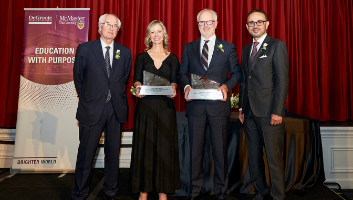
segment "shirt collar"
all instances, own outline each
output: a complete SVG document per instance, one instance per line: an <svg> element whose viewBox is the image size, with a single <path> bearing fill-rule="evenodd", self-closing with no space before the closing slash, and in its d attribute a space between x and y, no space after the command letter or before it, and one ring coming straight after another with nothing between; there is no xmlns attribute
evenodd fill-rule
<svg viewBox="0 0 353 200"><path fill-rule="evenodd" d="M212 36L208 39L207 39L202 36L201 37L201 41L204 42L206 40L211 40L208 42L213 42L211 43L215 44L216 36L215 34Z"/></svg>
<svg viewBox="0 0 353 200"><path fill-rule="evenodd" d="M103 43L105 42L101 39L103 38L100 38L101 44L103 49L107 49L104 47L109 46L110 46L113 51L114 48L114 44L113 46L114 42L114 40L110 45L106 45L106 43Z"/></svg>
<svg viewBox="0 0 353 200"><path fill-rule="evenodd" d="M253 44L255 42L259 42L260 46L262 44L267 35L267 33L265 33L260 39L256 41L253 39Z"/></svg>

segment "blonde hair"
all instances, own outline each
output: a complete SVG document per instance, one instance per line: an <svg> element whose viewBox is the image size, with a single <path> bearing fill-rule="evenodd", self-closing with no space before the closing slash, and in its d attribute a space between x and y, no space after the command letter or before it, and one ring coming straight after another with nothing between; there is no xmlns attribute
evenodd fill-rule
<svg viewBox="0 0 353 200"><path fill-rule="evenodd" d="M166 29L164 25L161 21L157 20L153 20L148 26L146 30L146 36L144 41L146 46L145 52L152 48L153 44L150 38L151 28L157 24L158 24L162 27L164 39L163 37L163 47L166 53L170 52L169 51L168 48L169 44L168 40L169 38Z"/></svg>

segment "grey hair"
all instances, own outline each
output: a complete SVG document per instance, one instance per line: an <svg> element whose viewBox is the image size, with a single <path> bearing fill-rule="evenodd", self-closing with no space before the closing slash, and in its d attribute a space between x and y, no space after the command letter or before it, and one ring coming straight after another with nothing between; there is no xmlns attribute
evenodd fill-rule
<svg viewBox="0 0 353 200"><path fill-rule="evenodd" d="M197 16L197 21L199 21L199 18L201 14L202 13L206 11L208 11L212 13L214 17L214 20L217 21L217 13L215 11L208 9L204 9L200 11Z"/></svg>
<svg viewBox="0 0 353 200"><path fill-rule="evenodd" d="M103 22L104 24L104 21L107 15L112 15L116 17L118 21L118 27L120 30L121 24L121 22L118 17L114 14L104 14L99 17L98 28L98 33L101 34L100 30L99 29L100 25L101 27Z"/></svg>

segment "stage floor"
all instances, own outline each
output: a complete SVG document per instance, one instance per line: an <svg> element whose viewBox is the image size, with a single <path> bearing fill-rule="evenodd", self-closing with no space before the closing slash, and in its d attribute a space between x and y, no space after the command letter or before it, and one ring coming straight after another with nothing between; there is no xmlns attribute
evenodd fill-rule
<svg viewBox="0 0 353 200"><path fill-rule="evenodd" d="M70 195L74 185L74 174L18 174L11 176L5 168L0 171L0 200L17 199L36 200L40 199L63 200L67 200L72 199ZM351 199L347 197L343 198L334 192L323 184L317 184L306 194L291 191L286 193L286 200L334 200ZM103 169L94 169L93 171L89 200L102 200L104 195L101 190L104 174ZM118 195L120 200L137 200L139 195L131 195L128 191L128 179L129 169L123 168L125 169L120 169L119 191ZM228 200L246 200L250 199L255 195L247 194L230 194L225 198ZM168 200L186 200L186 197L178 197L168 196ZM202 200L215 200L214 196L204 196ZM148 200L158 199L158 195L149 195Z"/></svg>

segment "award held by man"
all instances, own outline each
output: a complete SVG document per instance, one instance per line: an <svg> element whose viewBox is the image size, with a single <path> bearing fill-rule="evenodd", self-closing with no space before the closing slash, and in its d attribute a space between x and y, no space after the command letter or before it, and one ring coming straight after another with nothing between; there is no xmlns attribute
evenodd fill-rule
<svg viewBox="0 0 353 200"><path fill-rule="evenodd" d="M174 95L173 90L171 85L170 87L170 81L167 79L163 77L161 77L155 74L148 72L144 70L143 73L143 85L141 86L140 95Z"/></svg>
<svg viewBox="0 0 353 200"><path fill-rule="evenodd" d="M221 90L217 91L217 89L220 87L220 83L217 82L194 74L191 74L191 87L194 89L190 90L190 91L188 95L188 99L197 100L221 100L223 99L223 95Z"/></svg>

